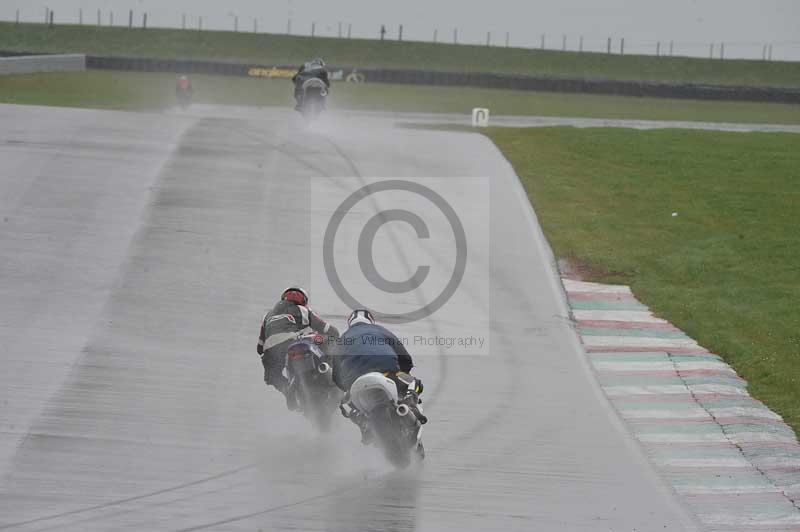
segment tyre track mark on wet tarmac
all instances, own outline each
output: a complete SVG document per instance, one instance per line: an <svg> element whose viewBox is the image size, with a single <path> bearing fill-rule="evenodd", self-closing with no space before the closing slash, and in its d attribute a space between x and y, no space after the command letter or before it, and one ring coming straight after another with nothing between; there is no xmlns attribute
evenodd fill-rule
<svg viewBox="0 0 800 532"><path fill-rule="evenodd" d="M127 504L169 493L228 477L258 466L260 463L251 463L196 480L137 495L69 511L61 512L21 521L10 523L0 524L0 530L5 530L87 513ZM197 120L199 121L184 132L173 153L162 166L161 174L168 168L180 150L182 139L192 128L198 127L206 120ZM69 373L73 374L84 357L79 357L72 365ZM144 226L140 225L132 238L131 242L135 242ZM152 188L157 188L161 177L160 175L153 180ZM129 258L120 267L120 271L124 274ZM30 430L24 439L28 440L28 436L37 436ZM25 440L19 444L20 450L24 447ZM53 396L57 396L61 391L57 391ZM155 201L152 196L150 202ZM109 304L108 300L105 305Z"/></svg>
<svg viewBox="0 0 800 532"><path fill-rule="evenodd" d="M360 480L346 487L299 500L211 522L177 530L174 532L188 532L206 529L241 521L336 496L341 496L347 492L371 490L391 479L391 472L377 479L365 482ZM477 420L471 429L453 435L450 439L446 440L442 446L448 448L459 442L465 442L476 438L502 423L509 415L503 403L498 401L496 405ZM284 146L295 143L289 139L283 139L287 142L282 145L268 143L237 128L236 133L252 139L286 155L326 177L334 177L327 172L312 164L308 164L304 158L289 150ZM358 178L362 185L367 185L366 181L355 163L338 144L327 136L319 135L331 145L339 156L346 162L354 177ZM513 381L512 390L518 390L521 383L520 376L513 371L517 361L515 349L504 349L504 365ZM440 368L440 382L435 395L425 401L426 411L435 403L435 397L442 393L442 384L446 381L448 372L447 356L442 353L441 349L438 357ZM457 476L463 473L459 468L451 468L442 478ZM406 271L410 274L412 270L406 256L400 256ZM390 235L395 244L394 249L400 249L395 232L389 231ZM508 452L515 448L516 442L510 442L502 448ZM374 211L379 212L379 206L376 200L370 196L370 200ZM432 320L431 326L435 335L441 334L436 322ZM418 303L426 304L421 295L417 295ZM301 153L308 153L303 146L297 145ZM477 464L474 460L469 463L473 469ZM501 343L511 346L501 338Z"/></svg>
<svg viewBox="0 0 800 532"><path fill-rule="evenodd" d="M496 406L485 415L472 429L454 436L446 442L448 446L457 442L476 438L482 433L495 426L507 416L504 403L499 402ZM317 133L316 135L326 140L346 163L350 169L354 177L358 178L362 185L366 186L367 182L354 161L339 144L326 135ZM436 396L441 395L448 372L448 357L440 349L438 358L442 377L440 385L436 390L437 394L430 398L426 398L425 405L426 412L436 403ZM515 349L503 349L504 359L506 355L511 358L504 364L513 381L519 383L518 375L513 371L517 361ZM301 154L306 152L303 146L288 138L284 137L285 145L279 146L265 142L259 137L247 136L289 155L283 146L294 144ZM502 279L493 279L493 283L498 283L510 290L514 288ZM400 249L395 232L389 231L394 243L393 249ZM406 257L402 256L403 263L408 273L412 273L412 268ZM311 164L307 166L318 171L325 177L335 177ZM379 207L373 195L368 197L374 209L378 213ZM435 335L439 335L441 331L433 319L431 327ZM305 159L291 152L292 159L306 164ZM504 340L505 335L492 335L497 337L509 348L511 344ZM483 303L476 299L471 292L467 291L467 295L478 304ZM422 304L427 303L418 295L418 302ZM273 131L265 134L276 135ZM241 134L246 134L241 130L236 131ZM517 385L511 387L517 390Z"/></svg>
<svg viewBox="0 0 800 532"><path fill-rule="evenodd" d="M259 466L262 462L248 464L213 475L192 481L138 495L70 511L62 512L22 521L0 525L0 530L27 526L103 510L132 503L139 502L166 494L176 492L233 476ZM282 145L265 142L263 138L250 135L241 129L232 128L228 130L257 142L288 157L297 163L325 177L331 177L325 170L310 162L301 155L297 155L296 151L286 147L292 143L287 139L286 144ZM356 175L361 176L354 164L344 153L337 150ZM279 506L276 509L292 506L320 498L327 495L323 495ZM105 519L109 515L100 515L72 523L84 522ZM353 484L352 489L364 484L360 481ZM59 528L65 526L70 526L63 523L49 528ZM442 363L446 363L443 357L439 357ZM330 493L342 493L339 489ZM152 503L152 505L160 505L164 503ZM337 147L333 141L328 141ZM257 515L265 512L256 512ZM126 511L132 512L140 509ZM199 496L196 494L189 497ZM213 120L199 121L204 122Z"/></svg>
<svg viewBox="0 0 800 532"><path fill-rule="evenodd" d="M291 467L276 470L278 477L264 477L264 498L244 497L248 478L240 476L265 462L245 464L226 477L201 479L173 487L171 500L153 500L139 495L135 508L113 514L141 512L131 520L105 522L106 529L136 526L143 523L156 523L149 528L170 526L182 530L202 530L253 519L252 523L243 523L233 529L259 524L258 516L271 514L270 522L302 529L305 522L309 527L328 526L338 530L344 524L360 523L372 515L352 500L362 500L368 505L378 504L381 515L374 515L373 524L390 528L395 521L414 526L414 518L427 530L439 530L447 524L471 530L480 525L484 530L490 524L509 530L530 528L537 516L551 529L588 529L589 519L609 519L608 524L635 524L645 513L620 500L634 517L621 517L599 507L613 497L604 493L622 494L631 492L604 484L609 475L585 460L568 456L588 450L579 445L558 448L538 447L538 443L548 445L551 439L538 437L529 427L528 417L536 421L537 431L557 430L572 437L594 433L568 429L571 423L580 423L583 419L570 420L565 405L580 406L586 395L576 393L575 387L568 388L574 396L548 402L547 406L559 414L559 418L534 413L537 406L529 401L556 392L555 387L533 377L532 371L543 371L559 385L569 382L555 373L573 370L574 364L558 364L552 356L534 364L531 350L542 347L560 354L569 354L546 338L527 345L519 340L519 334L530 334L518 321L505 322L501 314L490 324L496 339L492 351L496 356L482 364L468 360L449 361L459 363L446 368L447 379L456 378L447 397L443 395L441 386L437 386L426 407L436 404L444 417L439 431L446 440L432 439L444 449L431 454L419 482L422 486L409 488L411 499L406 495L392 498L390 490L395 491L394 475L385 473L367 480L353 476L353 483L348 482L349 471L332 479L337 483L326 490L318 475L303 475L295 481ZM541 283L522 287L516 268L503 266L491 272L499 276L492 281L504 297L519 295L520 300L529 300L531 291L541 289ZM291 140L269 149L293 160L316 157L299 145L299 155ZM553 334L560 337L561 331L551 326L559 318L545 315L550 311L549 305L544 312L533 315L534 325L553 328ZM621 478L634 480L634 486L642 486L634 469L622 466ZM512 312L531 309L534 299L524 305L508 307L506 300L501 303L503 309ZM505 179L495 184L503 192L503 201L514 198ZM617 464L622 453L603 453L589 452L601 462L606 455ZM665 520L651 527L645 526L639 530L661 529L668 519L666 512L649 514ZM524 263L537 254L511 253L501 257L518 258ZM321 175L326 175L325 169L310 161L312 168L299 162L301 166ZM481 146L468 142L458 142L458 149L474 149ZM278 201L289 193L288 184L278 188ZM607 422L589 423L592 427L607 431ZM464 377L474 381L475 393L470 395L471 385L464 386ZM487 373L488 390L482 386L482 366ZM182 190L171 190L170 201L178 200ZM211 153L195 162L198 167L215 155ZM206 498L181 507L180 500ZM543 386L544 393L530 393L530 387ZM207 486L203 493L191 493L198 486ZM555 489L563 503L547 493ZM301 177L302 172L287 173L293 178ZM251 171L238 164L233 170ZM488 391L482 401L472 399ZM164 508L149 515L148 508L160 508ZM474 508L479 500L485 511ZM424 142L416 141L409 146L422 146ZM336 503L319 505L325 499ZM249 146L245 146L241 153L252 151ZM242 426L233 420L229 427ZM644 498L648 503L654 500L645 494ZM607 443L608 438L601 438L600 444ZM567 509L566 503L572 503L575 507ZM360 520L353 521L352 511ZM282 486L285 480L289 485L285 490ZM475 153L477 160L485 154ZM203 186L202 174L197 182ZM519 245L518 241L508 239L514 245ZM585 502L578 503L577 494ZM240 381L245 375L239 370ZM344 157L350 157L341 147ZM297 491L301 487L307 496ZM310 507L300 511L305 503ZM232 489L229 496L221 495ZM595 415L601 411L590 409ZM535 459L541 453L544 459ZM528 425L520 430L519 424Z"/></svg>
<svg viewBox="0 0 800 532"><path fill-rule="evenodd" d="M168 493L175 492L195 486L225 478L258 466L258 463L253 463L219 473L208 477L147 493L81 509L69 511L20 522L3 525L4 529L47 521L65 517L78 515L144 500ZM305 160L302 156L298 156L284 145L271 145L270 147L288 156L297 162L325 176L325 171ZM350 166L354 173L361 177L354 163L334 141L328 139L340 155ZM440 357L440 363L446 367L446 361L445 357ZM95 519L102 519L107 516L99 516ZM442 371L443 378L447 371ZM238 134L243 131L237 130ZM429 404L434 401L429 400ZM360 481L359 485L364 485Z"/></svg>

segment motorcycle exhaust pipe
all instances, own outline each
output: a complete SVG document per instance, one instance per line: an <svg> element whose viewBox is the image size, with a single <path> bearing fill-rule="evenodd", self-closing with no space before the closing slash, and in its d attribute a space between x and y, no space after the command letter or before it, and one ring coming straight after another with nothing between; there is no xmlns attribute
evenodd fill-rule
<svg viewBox="0 0 800 532"><path fill-rule="evenodd" d="M404 417L410 413L410 409L407 405L403 404L401 404L397 406L396 411L397 415L401 417Z"/></svg>

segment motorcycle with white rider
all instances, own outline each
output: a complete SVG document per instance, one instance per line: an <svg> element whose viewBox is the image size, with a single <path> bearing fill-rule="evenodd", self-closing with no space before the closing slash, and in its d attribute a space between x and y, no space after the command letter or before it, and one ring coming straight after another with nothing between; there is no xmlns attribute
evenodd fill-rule
<svg viewBox="0 0 800 532"><path fill-rule="evenodd" d="M384 327L377 325L371 311L360 309L352 312L348 320L348 328L337 341L337 346L332 360L334 365L333 380L346 394L340 405L341 413L361 428L363 445L377 445L393 465L401 469L409 466L414 459L421 460L426 456L421 438L421 427L429 421L422 411L420 395L423 389L422 381L410 375L413 362L402 341Z"/></svg>

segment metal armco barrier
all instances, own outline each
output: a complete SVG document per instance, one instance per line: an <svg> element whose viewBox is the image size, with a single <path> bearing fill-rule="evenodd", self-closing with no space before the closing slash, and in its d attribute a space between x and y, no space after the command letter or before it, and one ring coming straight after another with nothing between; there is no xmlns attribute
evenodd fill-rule
<svg viewBox="0 0 800 532"><path fill-rule="evenodd" d="M86 69L86 56L79 54L63 54L59 55L12 56L0 57L0 75L14 75L40 73L55 72L71 72L82 71Z"/></svg>
<svg viewBox="0 0 800 532"><path fill-rule="evenodd" d="M658 83L650 82L549 78L507 74L442 72L435 71L385 69L361 69L334 67L331 71L341 71L343 75L332 78L369 83L387 83L463 87L475 87L535 91L602 94L647 97L793 103L800 103L800 89L773 87L754 87ZM287 71L297 71L295 66L262 65L186 60L170 60L139 58L87 56L87 69L101 69L158 72L190 73L277 78L289 77Z"/></svg>

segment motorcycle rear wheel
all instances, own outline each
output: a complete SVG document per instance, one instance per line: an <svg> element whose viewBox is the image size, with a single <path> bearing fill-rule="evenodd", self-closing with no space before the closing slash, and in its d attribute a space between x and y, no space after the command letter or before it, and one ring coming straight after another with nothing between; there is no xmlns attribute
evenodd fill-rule
<svg viewBox="0 0 800 532"><path fill-rule="evenodd" d="M408 444L404 437L405 436L398 423L400 420L394 412L394 408L389 405L388 406L372 413L370 417L370 422L376 435L379 445L388 461L398 469L406 469L411 463L411 456L412 450Z"/></svg>
<svg viewBox="0 0 800 532"><path fill-rule="evenodd" d="M303 115L308 122L312 121L318 118L321 113L322 108L321 104L316 97L310 97L304 101L303 108Z"/></svg>

